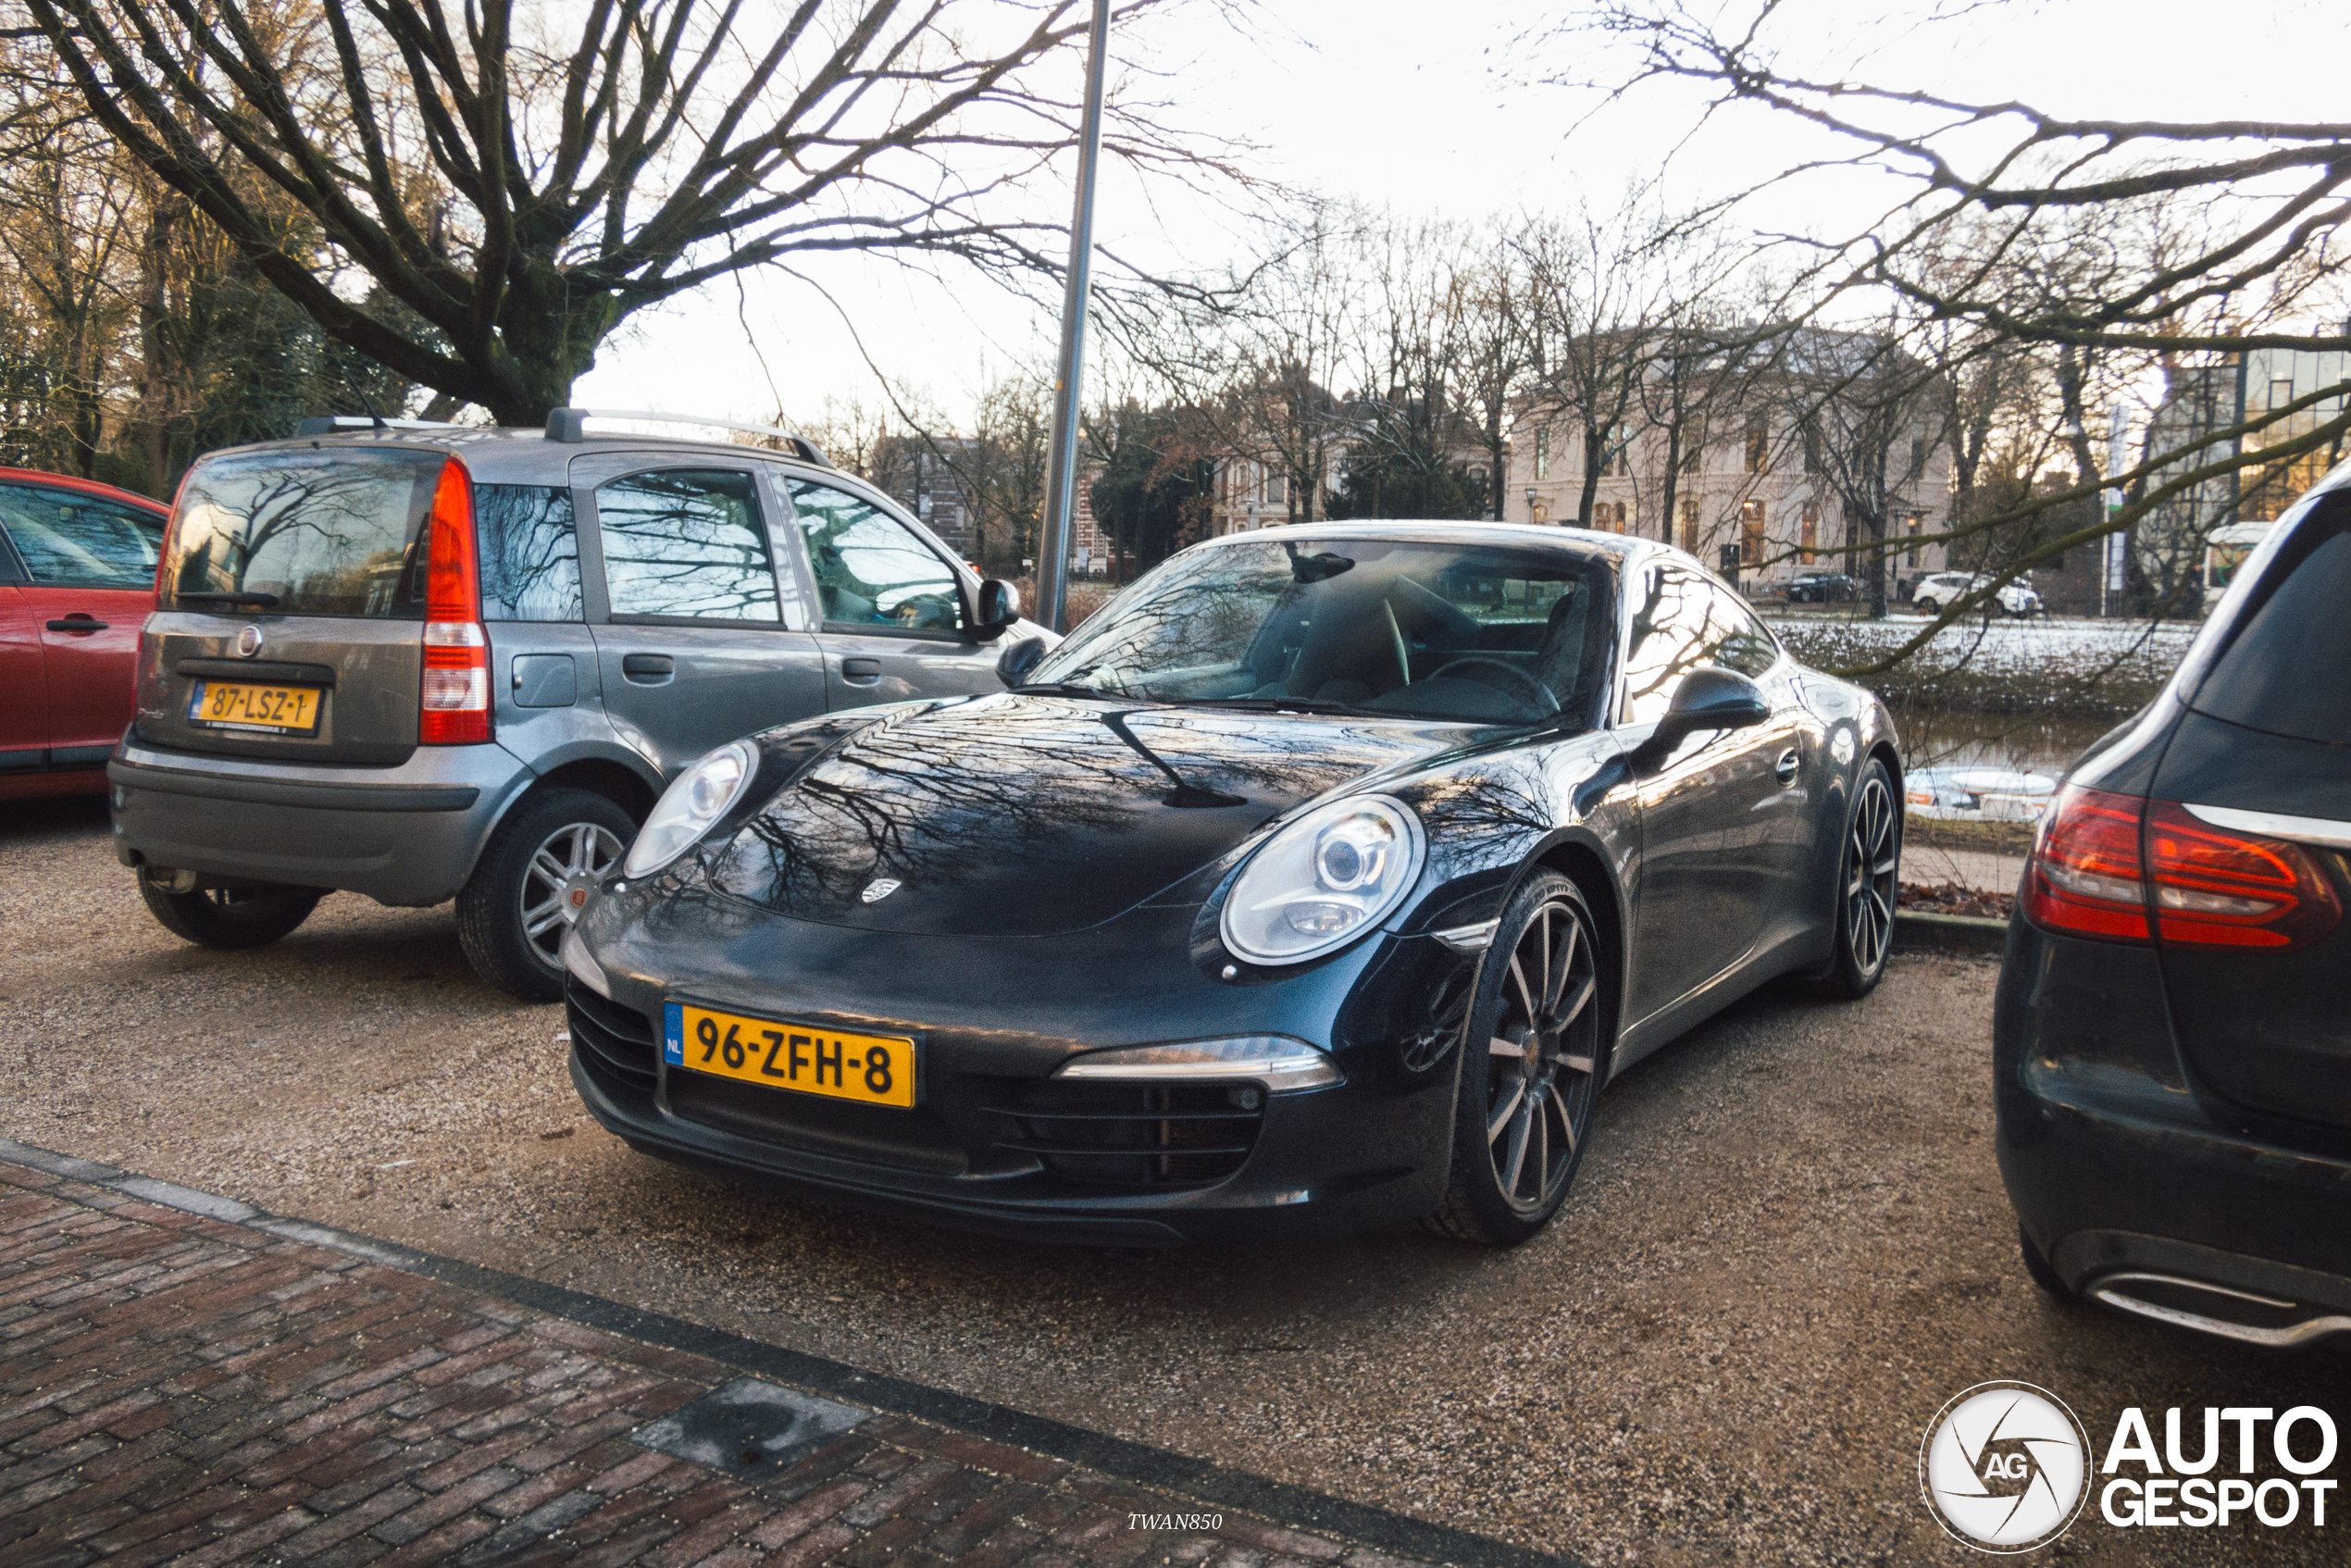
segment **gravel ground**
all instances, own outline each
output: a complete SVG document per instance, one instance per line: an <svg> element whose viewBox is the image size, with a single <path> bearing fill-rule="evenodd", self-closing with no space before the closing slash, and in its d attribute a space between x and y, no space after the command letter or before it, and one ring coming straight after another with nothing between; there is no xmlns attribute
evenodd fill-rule
<svg viewBox="0 0 2351 1568"><path fill-rule="evenodd" d="M1498 1254L1404 1234L1308 1249L1121 1253L1015 1247L769 1196L642 1160L589 1123L567 1085L559 1008L515 1006L470 977L448 911L389 911L342 894L275 949L219 955L181 945L149 920L93 805L37 805L0 816L0 1024L15 1064L0 1133L511 1270L1601 1563L1980 1562L1942 1536L1919 1500L1915 1462L1925 1424L1950 1395L1990 1377L2031 1380L2068 1400L2102 1450L2124 1405L2164 1406L2319 1404L2351 1418L2351 1361L2331 1351L2269 1357L2042 1298L2023 1277L1991 1154L1987 1037L1994 965L1982 960L1904 956L1873 1000L1839 1007L1755 998L1631 1073L1603 1101L1600 1131L1568 1212L1536 1243ZM2122 1531L2097 1522L2095 1503L2056 1554L2084 1562L2343 1562L2330 1528Z"/></svg>

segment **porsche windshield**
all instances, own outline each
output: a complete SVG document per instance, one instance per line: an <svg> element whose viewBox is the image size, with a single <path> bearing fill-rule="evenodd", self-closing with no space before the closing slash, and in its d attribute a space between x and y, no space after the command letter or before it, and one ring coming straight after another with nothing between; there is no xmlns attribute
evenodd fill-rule
<svg viewBox="0 0 2351 1568"><path fill-rule="evenodd" d="M1028 681L1156 701L1356 711L1474 722L1519 724L1594 712L1611 639L1611 572L1599 556L1435 542L1337 540L1328 541L1256 541L1199 548L1170 560L1115 599L1039 665Z"/></svg>

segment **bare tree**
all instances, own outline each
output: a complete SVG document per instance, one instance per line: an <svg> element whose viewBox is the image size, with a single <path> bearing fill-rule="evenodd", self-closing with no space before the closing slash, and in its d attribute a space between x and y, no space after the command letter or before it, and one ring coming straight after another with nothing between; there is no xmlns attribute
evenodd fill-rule
<svg viewBox="0 0 2351 1568"><path fill-rule="evenodd" d="M1337 390L1351 373L1365 240L1375 220L1360 209L1312 199L1300 203L1290 218L1261 230L1253 255L1191 291L1163 295L1147 310L1129 310L1119 323L1121 395L1105 401L1099 426L1107 432L1115 426L1110 411L1131 401L1183 409L1193 446L1223 466L1227 486L1258 470L1279 479L1288 521L1312 521L1350 431Z"/></svg>
<svg viewBox="0 0 2351 1568"><path fill-rule="evenodd" d="M1529 299L1526 314L1533 382L1537 399L1565 416L1577 440L1582 473L1575 526L1591 528L1600 480L1611 473L1631 473L1633 442L1643 421L1645 387L1659 361L1673 357L1672 289L1650 262L1654 253L1645 240L1624 244L1621 227L1586 210L1574 219L1537 225L1519 241Z"/></svg>
<svg viewBox="0 0 2351 1568"><path fill-rule="evenodd" d="M2351 379L2336 376L2286 401L2196 432L2188 444L2106 474L2092 443L2093 385L2105 367L2167 355L2193 362L2268 353L2317 355L2344 348L2345 223L2351 218L2351 124L2160 121L2068 117L2020 103L1973 103L1923 89L1815 75L1784 60L1812 37L1797 5L1753 0L1723 9L1686 0L1610 0L1559 28L1605 46L1581 55L1605 63L1569 84L1619 91L1646 81L1696 84L1720 106L1760 105L1815 129L1828 143L1824 154L1720 202L1723 211L1824 168L1866 170L1895 182L1897 197L1884 218L1845 234L1778 236L1799 255L1790 296L1807 301L1796 317L1835 318L1853 297L1891 294L1928 319L1968 323L1993 338L2044 352L2060 431L2074 461L2072 484L2036 490L2009 513L1961 521L1959 529L1985 530L2095 498L2108 485L2128 490L2129 501L2080 528L2051 532L1872 668L1905 658L1951 618L1973 611L2015 573L2137 521L2169 500L2245 467L2287 465L2336 444L2351 428ZM1969 6L1966 25L1982 26L1985 6Z"/></svg>
<svg viewBox="0 0 2351 1568"><path fill-rule="evenodd" d="M727 0L599 0L565 9L512 1L371 0L311 7L265 0L6 0L41 31L93 120L229 237L265 278L335 337L454 403L478 403L503 423L534 423L563 403L610 332L638 312L740 270L840 251L959 259L1014 281L1053 273L1061 217L1041 176L1076 136L1066 63L1088 30L1081 0L983 5L968 0L810 0L781 9ZM1106 150L1141 168L1238 180L1222 146L1176 136L1141 109L1115 106ZM256 190L280 193L315 223L335 265L355 268L413 319L358 303L313 260L287 250ZM1176 1L1127 0L1122 23Z"/></svg>

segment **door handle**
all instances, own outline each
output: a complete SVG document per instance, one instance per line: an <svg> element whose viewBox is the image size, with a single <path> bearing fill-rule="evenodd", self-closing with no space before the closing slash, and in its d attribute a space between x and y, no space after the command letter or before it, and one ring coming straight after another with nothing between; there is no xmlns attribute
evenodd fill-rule
<svg viewBox="0 0 2351 1568"><path fill-rule="evenodd" d="M1783 785L1792 784L1798 771L1799 756L1797 750L1791 748L1779 758L1773 766L1776 776Z"/></svg>
<svg viewBox="0 0 2351 1568"><path fill-rule="evenodd" d="M97 620L83 614L77 613L66 618L50 620L45 623L46 630L63 632L91 632L108 629L108 623Z"/></svg>
<svg viewBox="0 0 2351 1568"><path fill-rule="evenodd" d="M674 673L674 659L668 655L653 653L630 653L623 655L622 666L624 678L635 683L655 685L666 682Z"/></svg>
<svg viewBox="0 0 2351 1568"><path fill-rule="evenodd" d="M855 684L869 684L878 680L881 674L881 663L877 657L848 657L843 659L841 670L844 680Z"/></svg>

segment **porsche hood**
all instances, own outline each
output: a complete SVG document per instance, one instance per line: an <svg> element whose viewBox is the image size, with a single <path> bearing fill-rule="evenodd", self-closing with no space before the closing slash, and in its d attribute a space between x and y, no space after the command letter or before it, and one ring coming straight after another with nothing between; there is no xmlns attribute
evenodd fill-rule
<svg viewBox="0 0 2351 1568"><path fill-rule="evenodd" d="M1218 859L1272 817L1368 772L1461 743L1461 726L1007 694L892 715L864 728L790 780L705 866L715 890L790 918L904 934L1043 936L1080 929L1109 919Z"/></svg>

